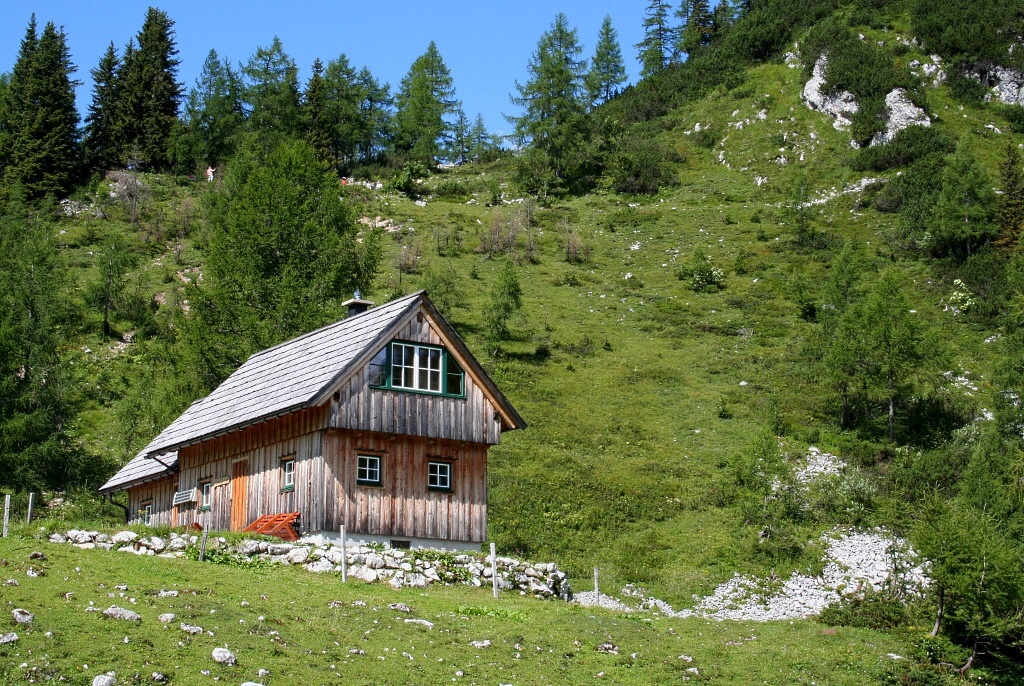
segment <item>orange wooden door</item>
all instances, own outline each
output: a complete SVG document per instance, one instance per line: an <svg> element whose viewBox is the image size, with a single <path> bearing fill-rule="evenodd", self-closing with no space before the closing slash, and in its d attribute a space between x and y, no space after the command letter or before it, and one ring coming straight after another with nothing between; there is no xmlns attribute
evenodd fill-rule
<svg viewBox="0 0 1024 686"><path fill-rule="evenodd" d="M232 468L231 494L230 531L241 531L248 525L247 516L247 492L248 460L241 460L233 463Z"/></svg>

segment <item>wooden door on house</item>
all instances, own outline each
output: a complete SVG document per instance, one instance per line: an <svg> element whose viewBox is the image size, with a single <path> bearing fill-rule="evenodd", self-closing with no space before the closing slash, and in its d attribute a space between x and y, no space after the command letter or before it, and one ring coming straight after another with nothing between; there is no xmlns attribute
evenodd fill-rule
<svg viewBox="0 0 1024 686"><path fill-rule="evenodd" d="M248 525L247 516L247 492L248 460L240 460L232 463L230 531L241 531Z"/></svg>

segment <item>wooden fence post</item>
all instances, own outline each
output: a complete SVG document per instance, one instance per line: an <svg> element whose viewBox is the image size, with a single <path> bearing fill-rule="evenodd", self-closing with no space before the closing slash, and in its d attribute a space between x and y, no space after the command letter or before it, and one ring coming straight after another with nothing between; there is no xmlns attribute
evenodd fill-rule
<svg viewBox="0 0 1024 686"><path fill-rule="evenodd" d="M490 545L490 552L492 575L492 579L493 595L496 600L498 597L498 575L496 555L496 545L493 541Z"/></svg>
<svg viewBox="0 0 1024 686"><path fill-rule="evenodd" d="M2 536L4 538L8 538L11 495L6 493L5 497L3 521Z"/></svg>
<svg viewBox="0 0 1024 686"><path fill-rule="evenodd" d="M344 524L340 528L342 555L341 569L343 583L347 583L347 549L346 530Z"/></svg>
<svg viewBox="0 0 1024 686"><path fill-rule="evenodd" d="M204 561L206 546L207 545L208 529L204 529L202 535L200 547L199 558L200 562Z"/></svg>
<svg viewBox="0 0 1024 686"><path fill-rule="evenodd" d="M594 569L594 591L595 595L599 595L599 585L598 581L599 579L599 574L598 569L596 566Z"/></svg>
<svg viewBox="0 0 1024 686"><path fill-rule="evenodd" d="M26 523L29 524L31 523L32 519L34 500L34 492L30 492L29 496L27 514Z"/></svg>

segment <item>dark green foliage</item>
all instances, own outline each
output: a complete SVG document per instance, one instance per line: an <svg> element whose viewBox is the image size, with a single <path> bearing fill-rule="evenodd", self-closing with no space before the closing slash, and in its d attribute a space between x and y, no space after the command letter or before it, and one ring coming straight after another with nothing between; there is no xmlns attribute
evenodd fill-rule
<svg viewBox="0 0 1024 686"><path fill-rule="evenodd" d="M244 99L248 112L247 129L272 145L276 144L286 137L293 136L299 129L299 119L300 95L298 81L298 71L295 63L284 51L280 40L276 35L270 47L259 47L242 69L245 78Z"/></svg>
<svg viewBox="0 0 1024 686"><path fill-rule="evenodd" d="M984 63L1005 64L1009 58L1008 49L1020 32L1022 16L1020 5L1016 0L989 0L983 3L974 3L967 0L950 0L942 2L934 2L930 0L915 0L911 7L911 30L922 42L925 49L933 53L938 53L954 61L971 64Z"/></svg>
<svg viewBox="0 0 1024 686"><path fill-rule="evenodd" d="M637 134L623 136L618 141L615 149L610 155L607 168L616 192L634 194L653 194L663 187L673 185L678 181L675 167L678 157L670 147L653 138Z"/></svg>
<svg viewBox="0 0 1024 686"><path fill-rule="evenodd" d="M677 53L693 56L711 44L714 34L715 23L713 14L708 0L685 0L680 9L680 15L683 19L683 25L677 37Z"/></svg>
<svg viewBox="0 0 1024 686"><path fill-rule="evenodd" d="M1004 158L1000 165L1000 186L1001 194L996 197L995 220L998 230L997 246L1012 249L1018 245L1021 228L1024 223L1024 172L1019 151L1012 143L1007 143Z"/></svg>
<svg viewBox="0 0 1024 686"><path fill-rule="evenodd" d="M947 255L965 259L984 244L995 237L997 228L994 222L995 196L991 182L972 154L962 146L950 159L943 173L941 189L937 198L930 227L934 242L932 249L937 255Z"/></svg>
<svg viewBox="0 0 1024 686"><path fill-rule="evenodd" d="M956 147L952 140L936 128L920 126L910 126L900 131L886 144L863 148L858 152L851 165L855 171L880 171L908 165L931 154L945 155L954 152Z"/></svg>
<svg viewBox="0 0 1024 686"><path fill-rule="evenodd" d="M675 33L673 29L669 24L668 16L670 8L669 3L659 0L651 0L645 11L645 18L643 23L644 33L644 39L635 46L639 51L638 58L641 64L641 79L657 73L665 68L669 60L670 54L674 49Z"/></svg>
<svg viewBox="0 0 1024 686"><path fill-rule="evenodd" d="M193 348L202 352L203 385L211 389L251 353L341 318L341 303L357 288L368 290L382 255L378 232L368 233L362 244L356 244L353 220L338 197L337 178L317 161L313 150L303 142L285 143L265 153L247 148L233 161L220 190L207 196L211 228L203 288L193 288L189 298L194 310L186 333Z"/></svg>
<svg viewBox="0 0 1024 686"><path fill-rule="evenodd" d="M327 87L325 116L330 126L330 144L333 156L342 172L350 172L357 164L370 164L380 157L389 143L392 125L390 111L392 101L387 84L380 85L365 66L359 71L352 67L347 57L343 54L327 64L324 79Z"/></svg>
<svg viewBox="0 0 1024 686"><path fill-rule="evenodd" d="M522 307L522 289L516 267L511 261L507 261L499 273L497 278L490 290L490 298L489 307L486 315L488 330L491 337L498 341L507 339L510 335L509 323L512 318Z"/></svg>
<svg viewBox="0 0 1024 686"><path fill-rule="evenodd" d="M105 467L88 459L69 438L70 424L74 415L73 390L68 368L59 357L59 352L65 344L70 314L66 270L54 240L54 226L46 219L48 208L41 211L30 210L15 190L0 194L0 485L17 490L36 490L90 482L90 477ZM90 484L98 485L94 477Z"/></svg>
<svg viewBox="0 0 1024 686"><path fill-rule="evenodd" d="M1015 133L1024 133L1024 106L1016 105L1007 105L996 103L989 105L1007 121L1011 130Z"/></svg>
<svg viewBox="0 0 1024 686"><path fill-rule="evenodd" d="M689 266L681 267L677 272L677 278L686 281L689 287L696 292L717 292L725 287L724 280L725 276L722 270L714 266L710 258L698 248L692 256Z"/></svg>
<svg viewBox="0 0 1024 686"><path fill-rule="evenodd" d="M828 61L825 73L826 87L831 94L846 91L853 93L859 103L859 109L852 119L851 134L858 143L865 145L880 131L884 130L885 95L897 88L912 89L915 85L913 77L907 70L898 68L889 53L868 41L863 41L854 35L840 19L834 18L820 23L810 30L800 47L809 71L821 55L825 55Z"/></svg>
<svg viewBox="0 0 1024 686"><path fill-rule="evenodd" d="M572 188L585 179L594 164L588 149L588 135L583 98L585 61L579 59L581 51L576 30L569 27L565 14L559 14L549 30L542 35L528 65L529 79L525 84L516 83L517 96L512 96L512 103L524 109L522 116L509 118L515 127L515 137L522 143L530 145L529 153L520 157L518 176L527 187L544 193Z"/></svg>
<svg viewBox="0 0 1024 686"><path fill-rule="evenodd" d="M904 599L892 597L882 592L869 592L861 596L854 596L828 606L820 614L819 621L832 626L845 626L883 630L892 629L905 625L910 618Z"/></svg>
<svg viewBox="0 0 1024 686"><path fill-rule="evenodd" d="M328 116L327 87L323 72L323 63L317 58L313 64L311 77L302 98L300 118L302 134L315 152L318 159L330 168L336 167L337 163L334 154L332 143L333 134L331 122Z"/></svg>
<svg viewBox="0 0 1024 686"><path fill-rule="evenodd" d="M464 279L452 266L450 261L442 265L432 261L424 271L421 282L422 288L426 290L432 302L446 319L451 319L457 310L466 308L466 299Z"/></svg>
<svg viewBox="0 0 1024 686"><path fill-rule="evenodd" d="M118 118L120 111L120 77L121 63L113 43L110 43L96 69L91 70L94 84L92 98L86 119L85 136L83 143L85 162L88 169L99 171L114 168L120 161L118 133Z"/></svg>
<svg viewBox="0 0 1024 686"><path fill-rule="evenodd" d="M10 182L21 184L29 199L37 199L49 194L61 197L69 192L76 177L78 158L78 116L75 105L73 73L77 70L72 63L64 32L48 22L40 36L36 36L36 26L34 15L25 34L6 92L4 114L6 120L0 127L5 130L9 149L5 175Z"/></svg>
<svg viewBox="0 0 1024 686"><path fill-rule="evenodd" d="M178 110L184 86L176 80L178 63L173 20L163 11L150 6L141 30L136 37L137 47L125 51L121 73L118 78L121 90L118 100L121 112L118 116L120 129L119 135L122 153L153 170L166 170L170 162L171 135L177 120Z"/></svg>
<svg viewBox="0 0 1024 686"><path fill-rule="evenodd" d="M211 50L204 62L202 71L187 99L182 118L184 130L178 141L181 147L177 155L179 165L191 172L206 166L218 167L234 154L244 122L244 113L242 103L242 85L240 77L227 59L220 59L215 51Z"/></svg>
<svg viewBox="0 0 1024 686"><path fill-rule="evenodd" d="M611 99L627 81L627 76L616 31L612 25L610 15L606 15L602 23L590 68L585 79L589 102L593 106Z"/></svg>
<svg viewBox="0 0 1024 686"><path fill-rule="evenodd" d="M87 299L91 305L97 308L103 314L102 329L104 336L112 336L111 319L114 314L129 315L130 318L139 319L137 315L139 308L137 301L139 296L127 280L127 273L134 266L135 257L132 253L130 244L119 234L115 234L101 245L96 255L99 273L97 281L90 285Z"/></svg>
<svg viewBox="0 0 1024 686"><path fill-rule="evenodd" d="M395 101L396 107L394 148L406 159L423 165L429 169L435 168L451 145L454 123L453 118L461 114L461 102L456 99L452 77L437 48L436 44L432 41L424 54L416 59L401 82Z"/></svg>

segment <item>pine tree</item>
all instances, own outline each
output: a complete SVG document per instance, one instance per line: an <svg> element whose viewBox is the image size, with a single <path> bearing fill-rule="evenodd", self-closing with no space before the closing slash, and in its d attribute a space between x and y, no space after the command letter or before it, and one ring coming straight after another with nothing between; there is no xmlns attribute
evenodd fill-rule
<svg viewBox="0 0 1024 686"><path fill-rule="evenodd" d="M576 30L569 27L567 16L559 13L549 30L543 34L528 64L529 80L524 84L515 83L518 95L512 97L512 103L524 109L522 116L508 118L515 127L515 136L522 145L528 143L539 158L527 158L524 162L535 167L526 171L526 175L536 177L543 186L556 187L575 180L581 167L581 157L585 143L585 130L583 94L583 81L586 62L579 59L581 51Z"/></svg>
<svg viewBox="0 0 1024 686"><path fill-rule="evenodd" d="M62 195L71 189L76 175L78 158L78 114L76 109L74 87L78 84L71 77L77 68L72 64L64 32L48 22L40 37L36 37L36 24L33 16L18 56L7 91L10 161L5 173L9 179L22 184L29 198L39 198L47 194Z"/></svg>
<svg viewBox="0 0 1024 686"><path fill-rule="evenodd" d="M522 289L516 267L511 261L507 261L492 286L489 294L490 306L487 312L487 327L491 337L498 341L507 339L510 334L509 325L511 318L522 308Z"/></svg>
<svg viewBox="0 0 1024 686"><path fill-rule="evenodd" d="M675 43L674 31L668 24L669 3L659 0L652 0L646 10L646 15L643 23L644 39L635 46L639 51L638 59L641 63L641 79L657 73L664 69L667 63L667 58Z"/></svg>
<svg viewBox="0 0 1024 686"><path fill-rule="evenodd" d="M619 87L626 83L627 77L616 30L613 27L610 15L606 15L602 23L590 69L585 79L590 105L593 106L608 101L618 92Z"/></svg>
<svg viewBox="0 0 1024 686"><path fill-rule="evenodd" d="M395 132L395 149L408 154L409 159L419 162L430 168L435 167L438 160L451 145L454 121L461 109L461 104L456 98L451 75L440 54L435 43L431 42L426 52L415 60L401 83L396 99Z"/></svg>
<svg viewBox="0 0 1024 686"><path fill-rule="evenodd" d="M173 29L174 23L165 12L150 6L141 30L136 37L137 48L126 49L123 63L125 98L122 116L132 120L125 128L128 135L124 141L133 158L153 169L166 169L170 161L171 135L177 120L184 85L177 81L178 54Z"/></svg>
<svg viewBox="0 0 1024 686"><path fill-rule="evenodd" d="M1008 142L1004 159L1000 165L1000 182L1002 193L996 198L995 221L998 227L998 238L995 243L999 247L1014 249L1019 243L1020 232L1024 222L1024 173L1022 173L1020 153L1015 145Z"/></svg>
<svg viewBox="0 0 1024 686"><path fill-rule="evenodd" d="M445 152L445 156L448 161L455 164L461 164L470 159L470 152L472 145L470 134L471 130L471 126L468 119L465 114L460 108L453 126L449 148Z"/></svg>
<svg viewBox="0 0 1024 686"><path fill-rule="evenodd" d="M294 61L284 52L280 39L276 35L270 48L259 47L242 70L246 78L244 97L249 110L248 129L272 141L297 133L299 129L300 96L298 82L298 71Z"/></svg>
<svg viewBox="0 0 1024 686"><path fill-rule="evenodd" d="M304 93L301 108L301 125L303 136L314 150L318 159L332 169L336 167L337 163L334 153L334 140L335 136L328 110L328 90L324 75L323 62L317 57L312 67L312 74Z"/></svg>
<svg viewBox="0 0 1024 686"><path fill-rule="evenodd" d="M390 86L386 83L381 84L365 65L356 76L360 95L359 106L362 137L359 146L360 159L365 162L371 162L380 158L384 153L393 136L395 126L392 111L394 101L390 93Z"/></svg>
<svg viewBox="0 0 1024 686"><path fill-rule="evenodd" d="M113 168L120 161L119 142L117 138L117 118L119 114L120 77L121 61L112 41L96 67L90 72L93 78L93 95L86 119L85 136L83 144L87 168L92 170L101 171Z"/></svg>

